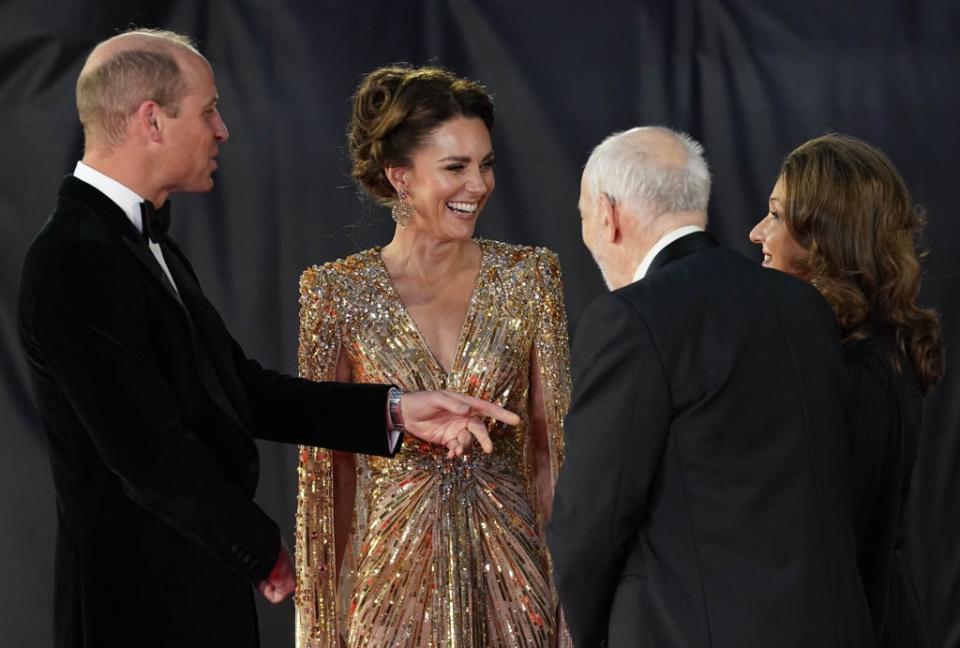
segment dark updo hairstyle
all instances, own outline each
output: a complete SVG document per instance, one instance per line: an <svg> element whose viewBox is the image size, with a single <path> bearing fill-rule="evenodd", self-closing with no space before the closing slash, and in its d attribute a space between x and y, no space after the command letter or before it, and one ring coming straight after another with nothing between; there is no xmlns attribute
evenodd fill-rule
<svg viewBox="0 0 960 648"><path fill-rule="evenodd" d="M926 222L923 210L913 205L904 181L890 160L882 152L857 138L832 133L806 142L787 155L780 172L785 185L784 221L792 237L809 251L805 264L810 280L826 298L834 310L845 341L865 340L882 327L893 336L898 356L892 360L899 371L902 358L910 360L925 394L942 377L945 361L936 311L917 306L922 271L916 242Z"/></svg>
<svg viewBox="0 0 960 648"><path fill-rule="evenodd" d="M410 165L413 154L431 132L449 119L460 116L480 118L490 131L494 124L494 110L492 98L478 82L456 76L446 70L435 67L412 67L406 63L376 69L363 78L354 96L348 139L352 163L352 175L371 197L384 205L395 201L396 195L384 172L385 167Z"/></svg>

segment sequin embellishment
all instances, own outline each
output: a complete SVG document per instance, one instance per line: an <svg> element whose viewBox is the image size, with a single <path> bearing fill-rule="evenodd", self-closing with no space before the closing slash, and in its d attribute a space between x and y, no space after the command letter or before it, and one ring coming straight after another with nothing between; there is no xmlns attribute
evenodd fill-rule
<svg viewBox="0 0 960 648"><path fill-rule="evenodd" d="M524 422L516 428L499 425L490 428L496 446L492 455L475 452L450 461L441 450L408 438L395 458L355 456L352 470L344 470L339 456L323 449L304 447L300 450L296 558L297 648L337 648L342 637L348 646L461 648L569 646L569 635L563 630L558 643L559 607L551 579L537 488L538 447L548 454L549 484L553 484L562 459L562 418L569 406L570 388L567 329L556 255L544 249L481 241L483 259L452 368L446 373L431 355L399 299L376 248L303 272L300 284L300 374L314 380L333 380L339 355L344 353L356 382L394 383L406 390L448 389L492 400L520 414ZM530 424L531 367L538 367L547 438L536 444ZM344 488L344 476L353 477L352 488Z"/></svg>

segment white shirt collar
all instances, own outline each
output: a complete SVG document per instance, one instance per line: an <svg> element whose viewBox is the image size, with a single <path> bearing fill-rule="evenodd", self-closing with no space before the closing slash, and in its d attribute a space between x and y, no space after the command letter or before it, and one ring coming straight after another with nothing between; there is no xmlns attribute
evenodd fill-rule
<svg viewBox="0 0 960 648"><path fill-rule="evenodd" d="M79 160L73 174L75 178L87 183L104 194L122 209L136 229L142 234L142 222L140 204L145 200L130 189L115 180L85 164ZM147 240L148 247L162 269L174 290L179 294L178 289L158 243Z"/></svg>
<svg viewBox="0 0 960 648"><path fill-rule="evenodd" d="M85 182L103 193L122 209L138 231L142 233L142 226L140 204L145 200L133 191L115 180L78 160L73 174L76 178Z"/></svg>
<svg viewBox="0 0 960 648"><path fill-rule="evenodd" d="M643 258L634 275L633 280L635 282L645 277L656 255L671 243L682 237L695 232L704 231L701 226L688 225L672 230L658 240Z"/></svg>

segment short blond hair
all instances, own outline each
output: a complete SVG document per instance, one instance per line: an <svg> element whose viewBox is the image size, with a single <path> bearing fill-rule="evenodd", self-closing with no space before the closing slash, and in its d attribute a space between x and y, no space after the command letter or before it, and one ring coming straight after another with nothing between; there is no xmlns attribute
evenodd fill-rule
<svg viewBox="0 0 960 648"><path fill-rule="evenodd" d="M153 100L170 114L176 116L181 98L186 94L187 86L175 56L176 51L187 51L199 55L192 38L168 30L136 29L125 32L98 45L91 54L78 79L76 89L77 109L87 145L94 141L111 147L122 142L128 119L144 101ZM117 50L95 65L90 64L102 46ZM130 40L129 44L119 45L119 39Z"/></svg>

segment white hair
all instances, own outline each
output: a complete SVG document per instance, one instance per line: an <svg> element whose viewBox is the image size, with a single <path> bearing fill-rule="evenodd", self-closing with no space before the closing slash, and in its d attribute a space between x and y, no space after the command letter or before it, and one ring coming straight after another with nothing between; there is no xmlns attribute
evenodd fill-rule
<svg viewBox="0 0 960 648"><path fill-rule="evenodd" d="M662 127L638 127L610 135L593 150L584 168L584 182L594 200L604 193L614 202L626 203L636 211L653 217L672 212L699 211L706 213L711 184L710 174L701 145L687 134ZM656 144L635 135L652 132L658 133L674 140L685 154L685 162L682 166L666 163Z"/></svg>

